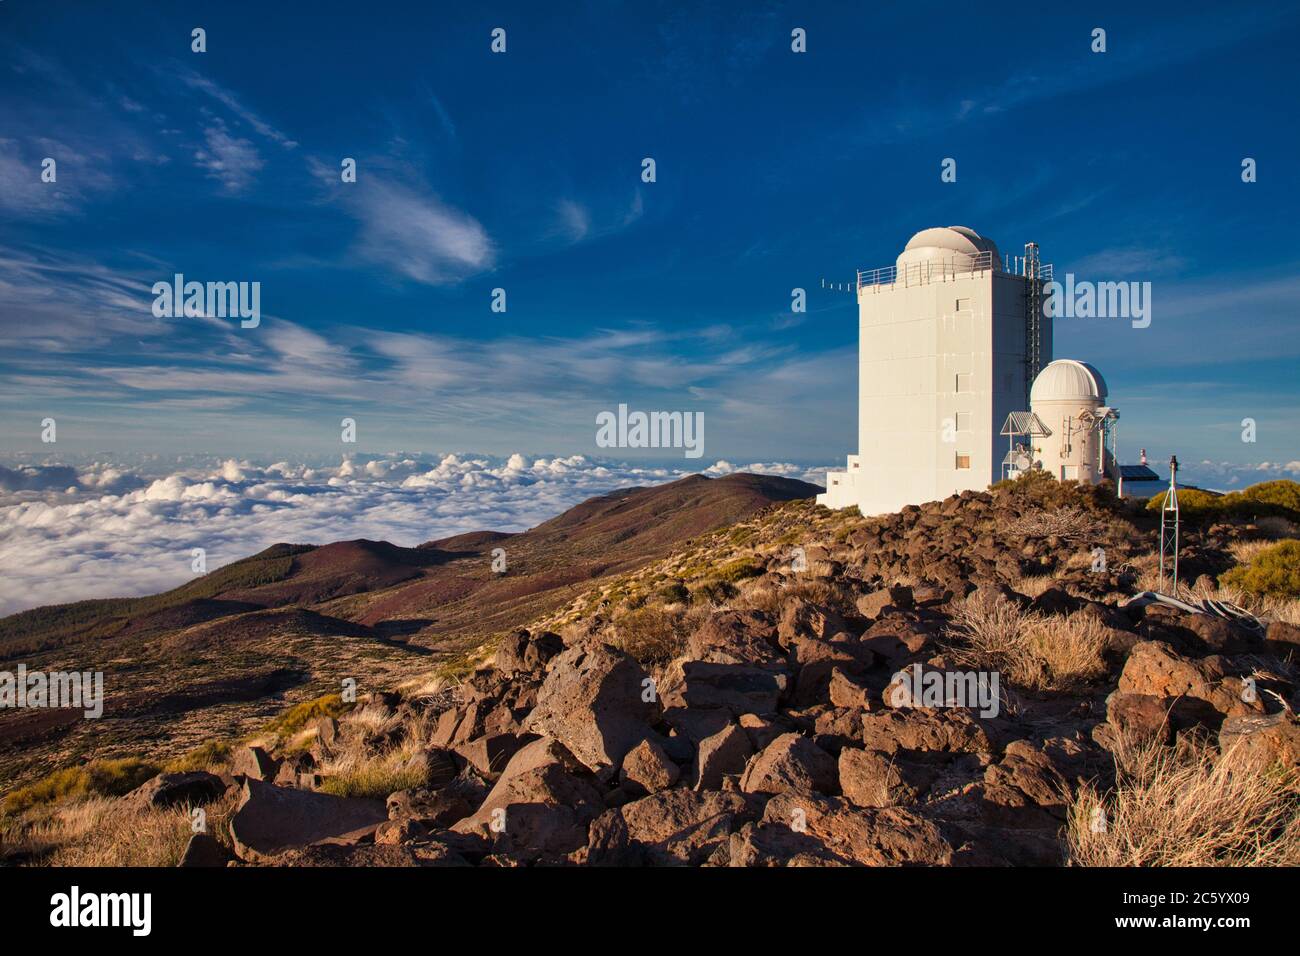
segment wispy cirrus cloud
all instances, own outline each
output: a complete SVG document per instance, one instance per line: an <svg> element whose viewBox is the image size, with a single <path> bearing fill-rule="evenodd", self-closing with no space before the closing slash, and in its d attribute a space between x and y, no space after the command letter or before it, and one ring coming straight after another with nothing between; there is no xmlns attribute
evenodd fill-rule
<svg viewBox="0 0 1300 956"><path fill-rule="evenodd" d="M1070 270L1082 276L1102 278L1124 276L1150 276L1178 272L1188 264L1186 258L1168 247L1156 246L1143 247L1129 246L1103 249L1068 263Z"/></svg>
<svg viewBox="0 0 1300 956"><path fill-rule="evenodd" d="M593 209L593 204L569 198L562 199L555 204L556 222L549 235L558 237L573 245L619 233L637 223L644 216L644 203L641 191L637 189L626 205L605 209L598 215Z"/></svg>
<svg viewBox="0 0 1300 956"><path fill-rule="evenodd" d="M448 205L431 190L403 180L403 172L382 161L360 163L361 172L355 183L341 183L337 168L314 158L308 162L313 174L326 190L327 201L337 203L359 224L351 252L355 263L379 265L410 281L432 286L450 285L491 269L497 261L497 248L483 225L474 216Z"/></svg>
<svg viewBox="0 0 1300 956"><path fill-rule="evenodd" d="M491 268L496 258L495 247L485 228L474 217L446 205L434 196L394 183L370 182L356 190L357 199L349 205L361 222L356 249L363 258L388 267L409 279L428 285L450 284Z"/></svg>
<svg viewBox="0 0 1300 956"><path fill-rule="evenodd" d="M288 149L295 149L299 144L287 135L266 121L254 111L246 106L234 92L193 70L184 69L178 72L182 80L188 87L201 92L220 104L262 136Z"/></svg>
<svg viewBox="0 0 1300 956"><path fill-rule="evenodd" d="M256 174L265 164L254 145L247 139L231 134L223 122L218 121L204 130L205 147L196 150L194 158L198 166L204 169L209 177L220 182L228 193L241 193L253 184Z"/></svg>
<svg viewBox="0 0 1300 956"><path fill-rule="evenodd" d="M46 351L70 351L94 346L125 335L154 335L164 330L150 312L149 277L137 267L115 268L74 255L47 251L0 247L0 343Z"/></svg>

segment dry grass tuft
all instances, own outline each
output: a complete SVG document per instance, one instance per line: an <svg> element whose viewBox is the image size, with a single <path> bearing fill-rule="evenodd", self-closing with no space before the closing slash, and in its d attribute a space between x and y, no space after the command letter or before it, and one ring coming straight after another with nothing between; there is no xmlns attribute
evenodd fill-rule
<svg viewBox="0 0 1300 956"><path fill-rule="evenodd" d="M1051 510L1033 510L1012 521L1008 529L1010 535L1028 538L1045 538L1056 537L1071 543L1087 543L1097 538L1102 530L1102 526L1095 515L1078 506L1066 506Z"/></svg>
<svg viewBox="0 0 1300 956"><path fill-rule="evenodd" d="M111 798L91 797L41 809L5 834L5 840L14 850L35 852L37 864L55 866L118 867L148 866L171 867L177 864L192 834L190 808L137 808ZM238 790L232 790L220 800L205 806L207 831L229 846L226 825L239 799Z"/></svg>
<svg viewBox="0 0 1300 956"><path fill-rule="evenodd" d="M1037 575L1020 576L1011 585L1011 589L1030 598L1035 598L1056 585L1055 578L1049 574Z"/></svg>
<svg viewBox="0 0 1300 956"><path fill-rule="evenodd" d="M1091 787L1082 787L1070 806L1067 839L1070 864L1079 866L1293 866L1300 864L1300 794L1294 774L1277 766L1264 772L1248 764L1239 745L1220 755L1207 741L1183 738L1176 749L1123 737L1115 752L1117 779L1115 788L1106 794ZM1102 819L1098 812L1104 813L1104 829L1094 824Z"/></svg>
<svg viewBox="0 0 1300 956"><path fill-rule="evenodd" d="M688 633L685 623L686 614L680 610L671 610L661 606L648 605L626 612L616 617L612 623L608 641L643 664L662 662L672 659L684 651Z"/></svg>
<svg viewBox="0 0 1300 956"><path fill-rule="evenodd" d="M1027 611L1009 600L979 598L965 601L954 616L950 637L955 638L954 657L959 665L1002 673L1013 685L1035 690L1060 690L1071 689L1106 674L1104 655L1109 643L1106 628L1092 615L1042 615Z"/></svg>
<svg viewBox="0 0 1300 956"><path fill-rule="evenodd" d="M339 740L335 751L322 765L320 771L324 779L320 788L323 792L346 797L365 797L381 799L396 791L421 786L429 780L425 756L432 725L425 716L409 717L404 721L402 716L382 706L370 705L347 714L340 722ZM396 736L396 742L375 748L372 741Z"/></svg>
<svg viewBox="0 0 1300 956"><path fill-rule="evenodd" d="M33 783L8 793L0 806L0 815L16 814L39 805L92 796L122 796L159 773L159 767L141 758L124 758L95 760L82 765L60 769Z"/></svg>
<svg viewBox="0 0 1300 956"><path fill-rule="evenodd" d="M1229 547L1229 551L1237 564L1242 565L1248 564L1262 552L1272 547L1277 542L1267 539L1253 539L1233 542Z"/></svg>

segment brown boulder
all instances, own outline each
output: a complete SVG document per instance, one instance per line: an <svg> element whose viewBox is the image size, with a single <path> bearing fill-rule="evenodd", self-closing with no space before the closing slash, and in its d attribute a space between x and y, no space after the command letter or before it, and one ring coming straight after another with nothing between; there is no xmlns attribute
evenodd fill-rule
<svg viewBox="0 0 1300 956"><path fill-rule="evenodd" d="M630 794L641 794L652 793L669 788L678 780L680 773L678 766L670 760L661 747L652 741L646 739L627 754L620 771L620 785Z"/></svg>
<svg viewBox="0 0 1300 956"><path fill-rule="evenodd" d="M208 833L195 833L191 837L177 865L182 868L195 868L224 867L236 859L227 848Z"/></svg>
<svg viewBox="0 0 1300 956"><path fill-rule="evenodd" d="M653 734L649 725L658 718L658 705L647 698L647 675L639 663L629 655L607 645L573 647L558 656L538 693L537 705L527 719L526 726L529 731L554 738L587 767L602 778L611 778L628 751Z"/></svg>
<svg viewBox="0 0 1300 956"><path fill-rule="evenodd" d="M484 795L481 791L476 794L473 789L451 786L434 790L422 788L399 791L389 795L386 806L390 822L408 819L416 820L427 829L446 828L472 814Z"/></svg>
<svg viewBox="0 0 1300 956"><path fill-rule="evenodd" d="M789 684L788 674L781 670L751 665L732 665L688 660L682 664L682 679L680 687L665 692L665 705L704 709L715 708L724 709L737 716L747 713L773 713Z"/></svg>
<svg viewBox="0 0 1300 956"><path fill-rule="evenodd" d="M846 630L846 625L842 617L832 609L813 603L801 598L792 598L785 602L777 630L777 636L781 646L789 646L797 637L810 637L817 640L825 640L837 633Z"/></svg>
<svg viewBox="0 0 1300 956"><path fill-rule="evenodd" d="M894 667L930 651L934 644L934 636L930 629L919 622L900 617L885 617L873 624L862 636L861 643L889 666Z"/></svg>
<svg viewBox="0 0 1300 956"><path fill-rule="evenodd" d="M987 823L1018 829L1043 828L1057 830L1065 823L1068 790L1065 782L1046 755L1036 750L1026 741L1015 741L1007 746L1006 753L1001 761L986 768L981 792L983 819Z"/></svg>
<svg viewBox="0 0 1300 956"><path fill-rule="evenodd" d="M516 773L505 773L472 816L458 822L451 828L455 832L480 836L493 845L501 845L520 855L534 858L549 854L565 854L587 845L587 825L602 808L600 795L589 782L569 772L559 763L547 763Z"/></svg>
<svg viewBox="0 0 1300 956"><path fill-rule="evenodd" d="M1166 643L1155 641L1142 641L1132 649L1121 673L1118 685L1118 691L1167 698L1191 698L1205 703L1221 716L1236 716L1263 712L1263 707L1257 698L1249 702L1243 700L1243 683L1239 677L1229 675L1223 658L1216 656L1195 660L1178 654Z"/></svg>
<svg viewBox="0 0 1300 956"><path fill-rule="evenodd" d="M434 728L430 741L432 747L444 749L450 747L455 736L457 728L465 712L460 708L453 707L445 710L440 714Z"/></svg>
<svg viewBox="0 0 1300 956"><path fill-rule="evenodd" d="M827 699L833 672L837 670L854 675L864 675L874 663L874 656L870 649L851 635L844 633L826 641L805 637L795 637L790 644L790 663L798 670L792 700L796 706L807 706Z"/></svg>
<svg viewBox="0 0 1300 956"><path fill-rule="evenodd" d="M731 866L848 865L885 866L914 865L945 865L952 861L953 851L932 823L903 808L857 809L841 797L821 797L798 794L781 794L768 801L761 824L744 828L730 839L729 852Z"/></svg>
<svg viewBox="0 0 1300 956"><path fill-rule="evenodd" d="M130 792L124 799L137 806L162 808L186 805L196 806L216 800L225 793L228 784L221 777L202 771L181 773L162 773Z"/></svg>
<svg viewBox="0 0 1300 956"><path fill-rule="evenodd" d="M855 602L858 611L863 617L874 620L879 617L889 608L910 609L913 603L912 589L907 586L894 586L881 589L859 597Z"/></svg>
<svg viewBox="0 0 1300 956"><path fill-rule="evenodd" d="M1267 767L1276 764L1291 770L1300 769L1300 725L1294 717L1283 712L1269 715L1247 715L1227 717L1218 731L1220 748L1225 753L1235 748L1252 766Z"/></svg>
<svg viewBox="0 0 1300 956"><path fill-rule="evenodd" d="M1268 648L1278 655L1283 657L1294 656L1300 653L1300 627L1281 621L1274 621L1269 623L1266 634Z"/></svg>
<svg viewBox="0 0 1300 956"><path fill-rule="evenodd" d="M300 847L326 840L353 841L372 833L388 816L382 801L339 797L305 790L280 788L252 779L246 779L240 804L229 825L236 853L244 860L262 860L293 847Z"/></svg>
<svg viewBox="0 0 1300 956"><path fill-rule="evenodd" d="M237 749L232 760L231 773L237 776L241 775L257 781L269 781L275 778L278 768L278 764L263 748L255 746L248 746Z"/></svg>
<svg viewBox="0 0 1300 956"><path fill-rule="evenodd" d="M726 845L740 821L751 819L758 813L759 801L741 794L712 791L701 793L681 789L663 791L606 812L593 823L590 830L588 861L595 865L701 865Z"/></svg>
<svg viewBox="0 0 1300 956"><path fill-rule="evenodd" d="M747 761L755 752L749 736L739 725L731 724L701 742L697 751L694 789L699 790L720 790L725 775L743 773Z"/></svg>
<svg viewBox="0 0 1300 956"><path fill-rule="evenodd" d="M939 710L909 709L864 713L862 717L862 739L866 748L892 753L899 750L980 753L995 752L995 740L990 736L989 725L964 709L952 708Z"/></svg>
<svg viewBox="0 0 1300 956"><path fill-rule="evenodd" d="M546 632L533 636L526 630L519 630L505 637L498 646L494 658L494 665L502 674L509 675L538 672L554 657L563 652L563 642L557 634Z"/></svg>
<svg viewBox="0 0 1300 956"><path fill-rule="evenodd" d="M907 759L899 753L890 754L879 751L845 748L840 753L838 767L839 780L844 795L850 802L859 807L875 808L912 805L928 788L936 776L936 770L931 766Z"/></svg>
<svg viewBox="0 0 1300 956"><path fill-rule="evenodd" d="M787 791L837 793L839 788L835 759L804 737L791 732L779 737L749 761L740 784L742 791L749 793L782 793Z"/></svg>
<svg viewBox="0 0 1300 956"><path fill-rule="evenodd" d="M856 680L839 667L834 667L832 671L828 689L830 702L833 706L843 708L860 708L864 710L871 709L869 690L865 685Z"/></svg>
<svg viewBox="0 0 1300 956"><path fill-rule="evenodd" d="M494 780L518 750L526 744L538 738L534 735L492 734L480 737L456 747L455 752L486 779Z"/></svg>
<svg viewBox="0 0 1300 956"><path fill-rule="evenodd" d="M721 664L762 664L780 661L783 657L774 644L775 629L764 614L753 611L722 611L712 615L688 638L688 655L691 659Z"/></svg>
<svg viewBox="0 0 1300 956"><path fill-rule="evenodd" d="M1172 739L1171 708L1175 701L1143 694L1127 693L1115 691L1106 699L1107 721L1116 731L1141 739L1154 739L1166 744Z"/></svg>

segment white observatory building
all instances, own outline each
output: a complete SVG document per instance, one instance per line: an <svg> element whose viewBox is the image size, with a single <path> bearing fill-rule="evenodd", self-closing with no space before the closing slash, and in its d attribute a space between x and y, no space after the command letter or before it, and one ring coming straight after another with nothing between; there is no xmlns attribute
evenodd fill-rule
<svg viewBox="0 0 1300 956"><path fill-rule="evenodd" d="M1108 394L1106 383L1100 373L1090 365L1074 360L1063 359L1050 362L1034 380L1030 395L1030 408L1045 434L1034 435L1024 448L1030 452L1032 465L1043 469L1059 479L1096 483L1109 475L1113 469L1106 462L1111 449L1104 447L1107 434L1114 432L1104 423L1118 419L1118 412L1104 404ZM1013 477L1024 467L1008 467ZM1021 465L1024 460L1018 457L1014 465Z"/></svg>
<svg viewBox="0 0 1300 956"><path fill-rule="evenodd" d="M856 286L859 320L859 454L848 456L846 470L827 473L827 488L817 502L832 508L858 507L864 515L883 514L966 490L983 490L996 481L1039 467L1061 479L1095 482L1109 475L1120 479L1113 452L1116 411L1106 406L1107 388L1099 372L1084 363L1067 360L1051 362L1052 328L1043 311L1044 284L1052 279L1051 266L1039 263L1037 244L1027 243L1024 256L1001 257L995 243L963 225L924 229L911 238L893 266L858 273Z"/></svg>

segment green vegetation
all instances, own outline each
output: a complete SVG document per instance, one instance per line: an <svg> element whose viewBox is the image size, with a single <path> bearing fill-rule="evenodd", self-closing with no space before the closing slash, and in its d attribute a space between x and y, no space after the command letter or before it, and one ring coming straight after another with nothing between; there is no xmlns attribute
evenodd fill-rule
<svg viewBox="0 0 1300 956"><path fill-rule="evenodd" d="M751 558L740 558L725 563L717 570L716 577L723 581L733 583L748 578L758 576L764 573L764 568Z"/></svg>
<svg viewBox="0 0 1300 956"><path fill-rule="evenodd" d="M737 595L737 589L728 582L717 579L708 579L690 590L691 598L693 603L722 603Z"/></svg>
<svg viewBox="0 0 1300 956"><path fill-rule="evenodd" d="M368 761L324 778L319 791L341 797L357 797L383 800L396 791L423 786L428 782L428 772L426 767L416 761L399 764L391 756Z"/></svg>
<svg viewBox="0 0 1300 956"><path fill-rule="evenodd" d="M353 708L353 704L343 702L340 693L330 693L292 706L271 721L264 729L265 733L274 734L281 740L286 740L319 717L338 717Z"/></svg>
<svg viewBox="0 0 1300 956"><path fill-rule="evenodd" d="M232 750L231 744L223 741L209 741L167 763L164 768L168 772L179 773L206 770L222 765L228 760Z"/></svg>
<svg viewBox="0 0 1300 956"><path fill-rule="evenodd" d="M1107 481L1097 485L1081 485L1075 481L1058 481L1049 473L1040 469L1027 472L1015 479L1002 480L993 484L990 489L995 493L1011 494L1038 508L1049 511L1068 506L1083 507L1090 511L1113 511L1119 507L1112 483Z"/></svg>
<svg viewBox="0 0 1300 956"><path fill-rule="evenodd" d="M31 784L13 791L5 796L0 812L6 815L18 813L38 805L62 799L92 796L122 796L161 772L159 767L139 758L128 758L96 760L81 766L58 770Z"/></svg>
<svg viewBox="0 0 1300 956"><path fill-rule="evenodd" d="M1290 513L1280 516L1295 518L1300 517L1300 483L1289 480L1275 480L1250 486L1239 493L1241 500L1271 506Z"/></svg>
<svg viewBox="0 0 1300 956"><path fill-rule="evenodd" d="M1247 565L1240 565L1224 573L1219 579L1221 585L1238 588L1259 597L1294 598L1300 597L1300 540L1284 540L1259 552Z"/></svg>
<svg viewBox="0 0 1300 956"><path fill-rule="evenodd" d="M1258 484L1243 490L1220 495L1195 489L1179 489L1178 496L1180 515L1195 520L1215 521L1230 520L1250 521L1270 517L1279 517L1292 521L1300 521L1300 484L1289 480L1278 480ZM1151 497L1146 506L1148 510L1158 512L1163 508L1167 492Z"/></svg>
<svg viewBox="0 0 1300 956"><path fill-rule="evenodd" d="M690 599L690 593L684 584L680 581L676 581L660 589L658 593L659 598L665 603L669 604L678 603L688 603Z"/></svg>

